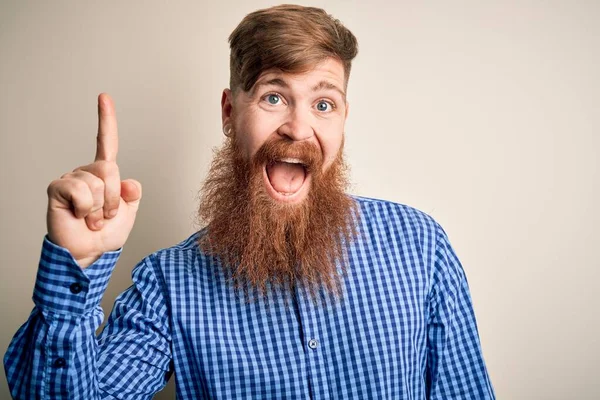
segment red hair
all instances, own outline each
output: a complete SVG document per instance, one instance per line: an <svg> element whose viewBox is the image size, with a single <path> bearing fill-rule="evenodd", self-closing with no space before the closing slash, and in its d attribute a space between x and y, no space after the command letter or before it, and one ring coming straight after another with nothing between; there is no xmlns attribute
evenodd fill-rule
<svg viewBox="0 0 600 400"><path fill-rule="evenodd" d="M233 92L240 88L245 91L250 91L263 71L274 69L294 73L305 72L318 63L332 56L343 63L345 74L345 85L347 85L352 61L358 53L358 46L356 38L341 22L319 8L290 5L281 5L256 11L247 15L230 35L230 87Z"/></svg>

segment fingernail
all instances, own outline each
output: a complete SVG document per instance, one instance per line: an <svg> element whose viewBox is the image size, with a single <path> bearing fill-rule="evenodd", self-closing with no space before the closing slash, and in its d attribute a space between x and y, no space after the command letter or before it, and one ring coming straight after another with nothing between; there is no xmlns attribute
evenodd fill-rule
<svg viewBox="0 0 600 400"><path fill-rule="evenodd" d="M115 217L118 211L117 209L113 209L108 212L108 217L111 218Z"/></svg>
<svg viewBox="0 0 600 400"><path fill-rule="evenodd" d="M99 220L95 223L95 227L98 229L101 229L103 227L104 223L104 221L103 220Z"/></svg>

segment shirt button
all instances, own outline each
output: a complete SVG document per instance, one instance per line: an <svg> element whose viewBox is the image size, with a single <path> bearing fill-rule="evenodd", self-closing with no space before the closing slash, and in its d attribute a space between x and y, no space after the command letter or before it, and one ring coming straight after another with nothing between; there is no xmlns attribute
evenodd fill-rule
<svg viewBox="0 0 600 400"><path fill-rule="evenodd" d="M310 339L312 340L309 340L308 345L311 349L316 349L318 345L318 341L314 339Z"/></svg>
<svg viewBox="0 0 600 400"><path fill-rule="evenodd" d="M81 284L77 282L70 284L70 290L73 294L77 294L81 292L83 288Z"/></svg>
<svg viewBox="0 0 600 400"><path fill-rule="evenodd" d="M57 368L62 368L66 366L66 361L64 358L60 357L61 358L57 358L53 364L54 367Z"/></svg>

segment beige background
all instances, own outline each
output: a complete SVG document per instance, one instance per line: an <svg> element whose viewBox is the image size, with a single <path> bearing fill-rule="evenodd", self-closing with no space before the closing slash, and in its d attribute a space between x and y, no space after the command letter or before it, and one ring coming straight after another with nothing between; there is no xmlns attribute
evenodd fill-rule
<svg viewBox="0 0 600 400"><path fill-rule="evenodd" d="M600 226L599 192L600 64L600 1L375 1L365 2L334 0L306 3L322 6L344 22L359 38L360 50L349 85L350 117L347 124L347 154L352 167L354 193L406 203L431 214L445 227L468 273L485 357L499 399L599 399L600 324L598 311ZM176 243L193 233L196 195L207 170L213 147L221 143L219 104L221 91L228 83L228 35L246 13L275 3L268 1L148 1L142 2L0 1L0 299L1 305L0 348L3 352L32 307L31 297L45 225L46 188L50 181L80 165L90 163L95 152L96 94L107 90L116 101L120 131L119 161L123 178L134 177L144 184L144 196L137 222L102 303L108 315L115 296L130 284L130 270L144 255ZM9 398L4 373L0 381L0 398ZM171 386L157 398L174 398Z"/></svg>

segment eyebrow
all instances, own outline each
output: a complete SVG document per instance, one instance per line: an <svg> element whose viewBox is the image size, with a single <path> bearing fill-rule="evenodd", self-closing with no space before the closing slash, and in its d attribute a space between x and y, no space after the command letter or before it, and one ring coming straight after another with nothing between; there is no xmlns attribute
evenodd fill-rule
<svg viewBox="0 0 600 400"><path fill-rule="evenodd" d="M325 89L337 91L342 97L345 102L346 98L346 95L344 91L343 91L334 84L327 81L321 81L311 89L314 92Z"/></svg>
<svg viewBox="0 0 600 400"><path fill-rule="evenodd" d="M314 92L325 89L337 91L342 97L345 103L346 99L346 94L339 88L334 84L330 82L323 80L318 83L312 87L312 91ZM278 86L284 88L290 88L287 82L280 78L275 78L264 81L258 82L252 90L253 95L260 86L271 86L269 85Z"/></svg>

